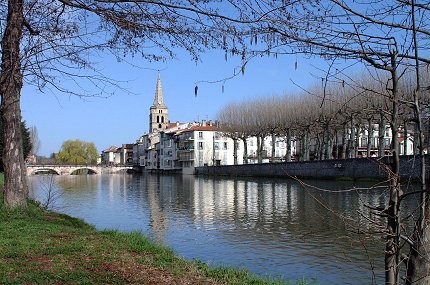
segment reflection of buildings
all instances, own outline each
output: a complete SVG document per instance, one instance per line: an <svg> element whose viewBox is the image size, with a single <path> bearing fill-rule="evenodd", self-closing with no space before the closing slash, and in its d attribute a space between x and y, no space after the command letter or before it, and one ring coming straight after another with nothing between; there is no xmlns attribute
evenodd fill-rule
<svg viewBox="0 0 430 285"><path fill-rule="evenodd" d="M165 207L162 207L160 199L160 189L162 189L161 184L160 176L148 175L146 181L147 197L150 213L150 225L154 233L157 242L162 243L165 241L166 232L168 227L168 215L166 212Z"/></svg>
<svg viewBox="0 0 430 285"><path fill-rule="evenodd" d="M297 193L299 190L296 184L285 186L284 184L266 183L238 180L193 179L195 178L184 175L183 179L189 179L192 184L191 188L193 189L192 206L194 218L197 224L212 224L219 220L235 224L237 220L244 222L256 222L260 219L265 219L270 225L270 220L274 223L290 220L294 220L298 214L298 197ZM279 216L280 220L274 221Z"/></svg>
<svg viewBox="0 0 430 285"><path fill-rule="evenodd" d="M165 237L168 226L168 216L164 206L163 205L161 189L165 188L163 184L164 182L159 176L147 175L138 177L136 176L124 174L110 174L112 175L100 176L104 180L102 188L108 190L108 201L112 204L110 207L113 212L116 208L115 204L121 201L123 202L132 214L138 214L133 212L137 208L144 207L148 209L148 222L151 229L157 242L161 243L165 242ZM126 225L129 221L123 221ZM140 222L145 222L147 221L141 220Z"/></svg>
<svg viewBox="0 0 430 285"><path fill-rule="evenodd" d="M366 218L354 218L352 222L348 217L353 213L361 212L365 216L369 214L369 209L362 206L363 202L369 205L379 205L385 197L380 192L360 194L356 192L323 194L311 188L306 189L298 183L289 181L279 182L271 182L260 180L239 180L227 179L223 180L213 179L195 178L191 176L183 176L183 181L187 180L193 190L190 199L193 218L197 225L211 225L216 224L229 225L241 231L259 231L264 236L266 231L281 234L282 229L301 237L306 232L311 232L316 235L333 231L342 231L346 226L345 222L359 224L364 228L372 226ZM327 182L326 189L334 189L333 185ZM352 185L343 185L348 188Z"/></svg>

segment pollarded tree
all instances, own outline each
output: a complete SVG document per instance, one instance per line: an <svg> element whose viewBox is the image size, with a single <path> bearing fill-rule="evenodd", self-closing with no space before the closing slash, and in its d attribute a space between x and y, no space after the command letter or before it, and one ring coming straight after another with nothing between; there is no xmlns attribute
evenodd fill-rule
<svg viewBox="0 0 430 285"><path fill-rule="evenodd" d="M254 110L252 107L252 105L247 102L240 102L238 103L229 103L219 112L217 117L220 122L220 126L222 131L227 133L227 135L235 140L242 140L244 148L243 153L243 163L246 164L248 163L248 147L247 140L254 135L255 131L254 126L251 122L251 117ZM235 155L237 156L237 152Z"/></svg>
<svg viewBox="0 0 430 285"><path fill-rule="evenodd" d="M420 139L423 133L422 122L422 109L420 105L423 89L418 78L420 68L430 63L429 59L422 55L428 53L430 37L430 9L427 1L414 0L410 1L397 0L385 1L350 1L329 0L312 2L296 2L294 9L276 9L283 3L290 3L290 1L262 1L258 7L254 6L250 9L255 14L261 15L264 19L264 25L256 25L255 30L266 34L270 53L291 53L293 44L296 51L319 56L332 60L339 60L362 64L371 70L387 74L382 78L381 85L385 86L385 97L389 99L389 111L386 117L392 133L392 141L390 147L392 158L389 168L389 199L383 213L387 218L385 258L385 276L386 284L398 284L400 277L402 237L400 233L402 221L400 205L405 196L400 183L399 168L399 131L401 124L399 113L403 103L399 87L399 83L405 69L410 68L416 69L415 99L413 105ZM425 171L422 171L422 209L417 220L417 229L415 234L405 240L412 246L409 258L407 282L418 282L423 284L430 281L430 224L429 220L430 206L429 190L425 183ZM424 155L420 154L421 168L425 169ZM423 150L424 146L421 139L420 144ZM385 126L385 122L380 122L381 126Z"/></svg>
<svg viewBox="0 0 430 285"><path fill-rule="evenodd" d="M225 136L230 137L233 141L234 145L233 146L234 166L238 164L238 151L237 147L239 139L243 136L241 130L242 129L238 121L238 117L240 112L236 104L229 104L224 106L222 110L217 113L217 119L220 123L220 128L223 132Z"/></svg>
<svg viewBox="0 0 430 285"><path fill-rule="evenodd" d="M63 142L62 146L59 152L55 156L56 161L63 164L96 164L98 157L98 152L96 147L94 143L77 140L68 140Z"/></svg>

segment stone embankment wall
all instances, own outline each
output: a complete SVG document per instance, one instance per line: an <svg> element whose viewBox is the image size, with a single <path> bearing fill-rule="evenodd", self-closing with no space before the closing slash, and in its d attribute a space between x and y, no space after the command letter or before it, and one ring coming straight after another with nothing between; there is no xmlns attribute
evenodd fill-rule
<svg viewBox="0 0 430 285"><path fill-rule="evenodd" d="M391 157L386 157L382 158L360 158L352 159L332 160L297 162L273 163L254 164L242 165L213 166L195 167L195 175L210 175L241 176L282 177L315 178L332 179L345 177L355 179L366 178L387 179L389 171L386 166L392 161ZM420 171L420 162L418 157L410 156L402 156L400 159L400 171L402 178L411 178L418 179Z"/></svg>

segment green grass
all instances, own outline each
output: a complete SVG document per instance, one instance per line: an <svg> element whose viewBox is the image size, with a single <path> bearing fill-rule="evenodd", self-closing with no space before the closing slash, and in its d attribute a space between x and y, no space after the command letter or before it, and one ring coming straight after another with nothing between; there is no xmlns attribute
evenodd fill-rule
<svg viewBox="0 0 430 285"><path fill-rule="evenodd" d="M117 231L98 231L93 227L78 219L61 214L44 211L35 203L30 201L27 209L10 210L0 207L0 273L0 284L185 284L306 284L301 281L287 283L274 279L261 279L243 270L238 270L227 268L212 268L201 262L192 262L179 258L169 249L155 244L139 233L121 233Z"/></svg>

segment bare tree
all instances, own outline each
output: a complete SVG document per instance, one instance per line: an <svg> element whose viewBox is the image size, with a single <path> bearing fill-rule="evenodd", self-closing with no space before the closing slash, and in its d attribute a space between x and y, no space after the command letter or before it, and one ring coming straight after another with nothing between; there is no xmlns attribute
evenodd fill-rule
<svg viewBox="0 0 430 285"><path fill-rule="evenodd" d="M118 87L117 82L104 76L93 59L96 52L109 51L120 60L126 56L137 56L151 61L174 57L176 48L186 49L195 61L203 50L211 48L220 48L231 54L240 54L244 44L238 36L241 32L231 24L237 22L245 23L255 21L252 16L243 14L234 1L219 4L219 1L180 1L172 0L164 1L128 0L123 1L37 0L10 0L0 3L1 68L0 89L4 141L3 162L5 167L4 204L8 207L26 206L26 199L28 195L25 166L22 151L22 140L19 130L21 118L20 105L20 97L23 83L33 84L40 89L50 89L56 93L65 93L80 96L108 96L107 92L113 87ZM68 81L73 82L73 89L68 88L63 83ZM221 10L232 17L222 16ZM84 88L89 85L91 89Z"/></svg>
<svg viewBox="0 0 430 285"><path fill-rule="evenodd" d="M428 18L430 10L427 2L409 1L372 1L350 2L334 0L315 3L297 3L295 9L275 9L279 3L265 0L263 5L257 6L261 9L253 8L253 12L265 16L265 26L259 26L254 29L269 35L268 48L271 53L289 53L293 45L296 51L320 56L332 60L340 59L364 64L366 68L386 74L381 79L385 89L385 97L389 99L389 110L381 115L379 126L381 133L388 124L393 135L389 151L392 158L389 167L389 200L383 212L387 219L386 229L385 266L385 276L386 284L398 284L400 279L401 253L401 237L400 232L401 220L400 205L405 196L400 183L399 168L399 129L401 128L400 113L402 106L402 99L399 87L399 83L406 69L413 65L417 69L424 64L430 64L430 59L420 56L428 47L430 31ZM422 214L418 220L419 234L414 235L414 244L408 268L411 282L429 283L430 271L427 255L430 249L423 241L429 240L430 231L426 213L430 210L427 200L427 187L422 186ZM422 115L422 110L418 99L415 105L415 119L420 122ZM416 98L420 98L421 87L417 79ZM355 130L356 122L351 121L351 131ZM424 169L424 159L421 165Z"/></svg>

